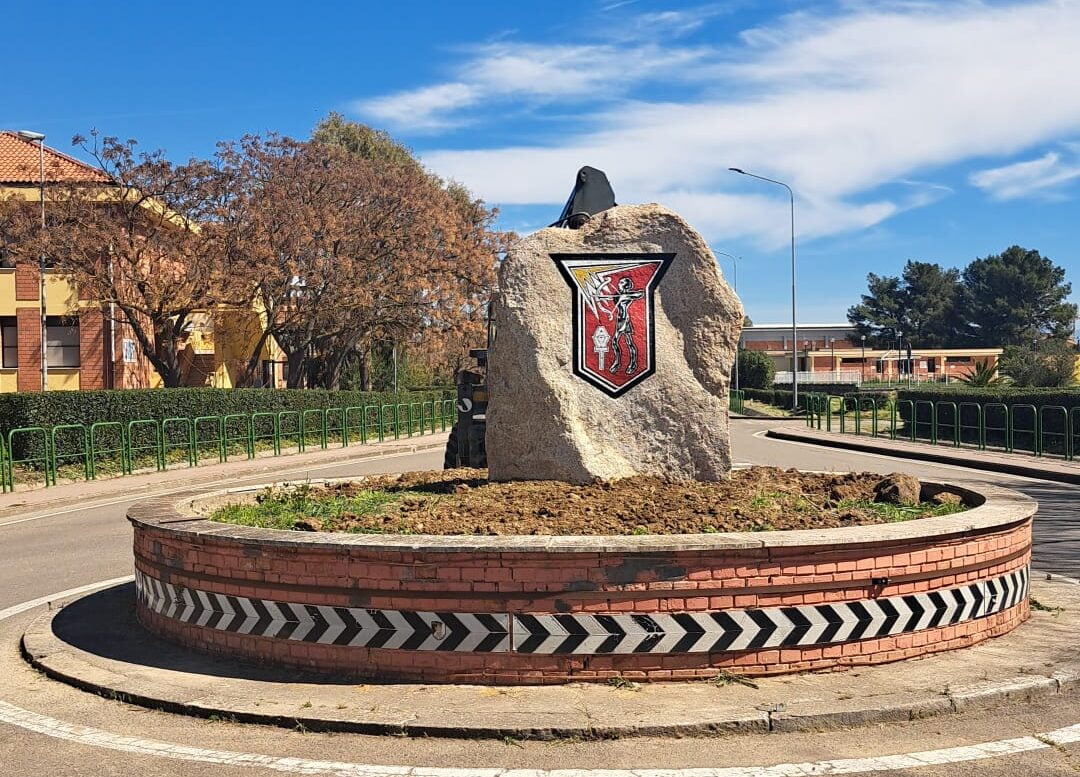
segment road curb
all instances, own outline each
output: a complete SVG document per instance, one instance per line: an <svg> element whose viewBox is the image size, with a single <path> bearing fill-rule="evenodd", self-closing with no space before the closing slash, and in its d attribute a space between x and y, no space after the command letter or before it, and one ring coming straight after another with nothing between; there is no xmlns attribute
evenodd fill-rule
<svg viewBox="0 0 1080 777"><path fill-rule="evenodd" d="M871 442L840 435L825 437L788 428L774 428L768 430L765 436L774 439L870 453L911 460L918 460L957 466L969 469L994 472L1076 485L1080 485L1080 472L1063 472L1023 463L981 459L975 454L979 452L972 449L964 449L964 453L954 453L934 448L895 447L887 444Z"/></svg>
<svg viewBox="0 0 1080 777"><path fill-rule="evenodd" d="M712 689L718 708L710 711L690 686L679 684L680 694L659 703L646 684L638 693L595 685L542 687L547 700L568 697L546 709L535 702L518 707L519 689L499 703L499 691L488 692L475 686L372 686L369 690L402 700L392 712L376 712L378 706L339 713L328 698L312 697L301 676L293 686L258 675L244 678L243 687L227 692L223 687L222 664L208 656L204 674L197 667L202 654L185 652L187 686L180 686L169 670L108 657L108 651L89 652L60 638L55 625L65 607L39 615L22 634L20 649L25 661L48 677L102 697L177 714L314 731L424 737L551 740L572 738L596 740L630 737L684 737L726 734L820 731L901 722L995 707L1003 704L1035 702L1075 690L1080 679L1080 664L1063 652L1064 660L1040 664L1044 671L958 685L881 693L881 682L866 681L866 668L848 677L851 694L830 698L823 692L809 705L804 697L814 695L814 688L842 677L840 672L804 676L789 690L791 710L784 703L760 704L782 693L765 678L752 695L746 688ZM1027 637L1040 642L1055 630L1073 632L1071 621L1056 623L1046 614L1042 632ZM151 649L176 649L142 633L117 632L118 639L147 641ZM96 595L125 596L118 586L72 599L65 608L72 608ZM89 618L97 607L117 607L113 600L84 606L80 618ZM926 658L907 663L933 676ZM613 704L631 713L623 717L601 708ZM250 698L261 698L268 711L252 709ZM289 698L293 712L283 713L281 695ZM1027 654L1027 645L1022 642L1007 649ZM462 710L462 697L474 700L466 714ZM99 628L97 620L87 620L83 628ZM589 709L585 715L577 708L579 702ZM424 709L408 707L413 703L429 705ZM1074 613L1072 598L1066 611ZM342 689L357 687L344 682Z"/></svg>

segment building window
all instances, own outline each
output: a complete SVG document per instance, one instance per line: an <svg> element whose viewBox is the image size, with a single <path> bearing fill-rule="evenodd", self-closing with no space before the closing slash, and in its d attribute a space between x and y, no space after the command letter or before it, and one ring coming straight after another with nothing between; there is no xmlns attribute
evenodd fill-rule
<svg viewBox="0 0 1080 777"><path fill-rule="evenodd" d="M970 364L972 360L971 356L946 356L946 364Z"/></svg>
<svg viewBox="0 0 1080 777"><path fill-rule="evenodd" d="M46 322L46 352L49 367L80 367L80 334L78 318L72 317L47 317Z"/></svg>
<svg viewBox="0 0 1080 777"><path fill-rule="evenodd" d="M18 345L16 317L0 317L0 343L2 343L2 368L18 368Z"/></svg>
<svg viewBox="0 0 1080 777"><path fill-rule="evenodd" d="M274 387L275 383L275 362L271 360L262 360L262 371L261 380L257 387Z"/></svg>

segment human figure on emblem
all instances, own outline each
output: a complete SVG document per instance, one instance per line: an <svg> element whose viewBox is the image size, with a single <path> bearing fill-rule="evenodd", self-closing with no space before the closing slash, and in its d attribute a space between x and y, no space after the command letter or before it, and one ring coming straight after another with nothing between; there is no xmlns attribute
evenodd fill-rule
<svg viewBox="0 0 1080 777"><path fill-rule="evenodd" d="M620 366L623 351L620 347L620 339L624 340L629 354L629 362L626 369L626 374L630 375L636 372L638 352L633 340L634 332L629 312L630 305L636 300L644 297L644 291L635 289L631 278L623 277L618 284L618 293L613 295L602 295L598 299L611 300L615 303L615 331L611 339L610 344L613 355L613 360L609 370L613 374L617 372Z"/></svg>

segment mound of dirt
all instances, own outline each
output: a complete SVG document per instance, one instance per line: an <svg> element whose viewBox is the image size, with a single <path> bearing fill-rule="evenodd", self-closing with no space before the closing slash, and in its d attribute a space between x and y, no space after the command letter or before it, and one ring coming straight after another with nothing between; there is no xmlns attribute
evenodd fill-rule
<svg viewBox="0 0 1080 777"><path fill-rule="evenodd" d="M284 499L297 508L295 529L309 530L423 534L549 535L697 534L702 533L826 528L884 523L960 511L964 507L957 503L896 504L896 477L865 473L834 475L756 467L734 472L729 480L714 482L672 482L650 476L579 485L553 481L487 482L485 470L463 469L375 476L355 481L306 489L302 500L275 493L263 495L261 507L278 499L277 514Z"/></svg>

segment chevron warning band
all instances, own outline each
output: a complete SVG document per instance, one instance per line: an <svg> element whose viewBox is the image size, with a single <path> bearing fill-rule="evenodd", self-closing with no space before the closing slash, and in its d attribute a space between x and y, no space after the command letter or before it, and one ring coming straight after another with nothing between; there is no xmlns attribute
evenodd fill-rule
<svg viewBox="0 0 1080 777"><path fill-rule="evenodd" d="M1027 597L1029 570L1025 567L1002 576L962 586L925 593L815 605L698 612L596 615L590 614L462 613L356 608L292 603L220 594L175 586L136 571L137 596L144 606L165 617L196 625L235 633L324 644L403 650L548 654L716 653L835 644L889 636L958 624L1008 610Z"/></svg>

